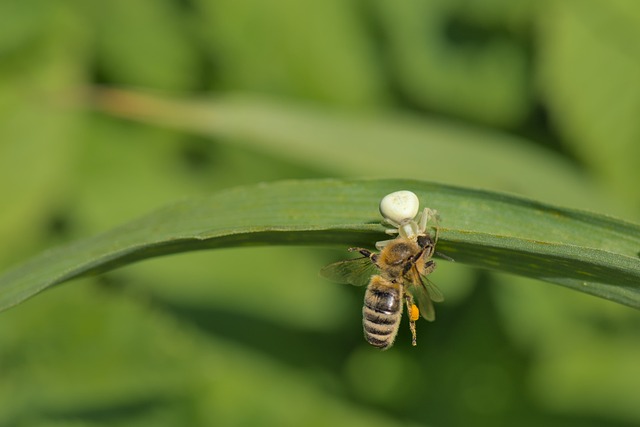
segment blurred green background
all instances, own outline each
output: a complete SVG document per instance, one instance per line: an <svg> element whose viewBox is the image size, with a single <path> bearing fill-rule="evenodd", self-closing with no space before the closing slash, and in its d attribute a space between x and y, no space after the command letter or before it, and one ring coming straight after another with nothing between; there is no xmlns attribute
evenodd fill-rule
<svg viewBox="0 0 640 427"><path fill-rule="evenodd" d="M571 207L586 208L636 221L640 218L640 3L633 0L326 0L322 1L260 0L2 0L0 4L0 262L3 270L49 247L103 231L178 198L256 182L292 178L369 176L425 179L512 192ZM393 349L380 353L363 342L360 318L363 290L324 282L316 275L321 265L345 257L345 249L264 247L213 251L161 258L56 288L0 315L0 426L313 426L336 425L365 426L429 425L436 426L637 426L640 422L640 317L637 311L551 285L440 262L434 277L448 299L437 307L438 322L418 324L418 348L411 348L405 324ZM86 88L94 85L124 87L211 101L212 112L223 117L234 104L218 100L239 99L248 119L225 132L178 131L111 117L84 104Z"/></svg>

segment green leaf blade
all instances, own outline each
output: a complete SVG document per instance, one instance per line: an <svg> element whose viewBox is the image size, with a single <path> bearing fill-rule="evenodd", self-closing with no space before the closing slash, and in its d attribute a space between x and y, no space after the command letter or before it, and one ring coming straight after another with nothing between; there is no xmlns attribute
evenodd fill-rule
<svg viewBox="0 0 640 427"><path fill-rule="evenodd" d="M417 193L422 204L437 209L442 217L438 250L461 263L528 276L565 286L634 307L640 307L640 226L603 216L555 207L503 194L408 180L307 180L279 182L232 189L209 196L185 199L100 235L48 251L0 276L0 310L13 306L49 287L81 276L110 270L142 259L187 251L250 245L332 245L337 247L362 246L369 247L386 236L376 207L381 197L392 191L409 189Z"/></svg>
<svg viewBox="0 0 640 427"><path fill-rule="evenodd" d="M497 270L538 279L544 281L557 284L633 307L640 308L640 263L638 257L630 257L616 253L593 248L499 236L476 233L471 239L467 233L454 232L441 232L447 238L439 246L439 250L445 252L457 261L488 269Z"/></svg>

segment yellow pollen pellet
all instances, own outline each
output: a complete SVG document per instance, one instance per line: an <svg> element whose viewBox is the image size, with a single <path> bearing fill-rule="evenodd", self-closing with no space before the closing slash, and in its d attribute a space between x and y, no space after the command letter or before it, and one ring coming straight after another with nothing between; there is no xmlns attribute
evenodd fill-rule
<svg viewBox="0 0 640 427"><path fill-rule="evenodd" d="M409 316L410 314L410 321L414 322L418 320L420 316L420 313L418 307L414 304L411 305Z"/></svg>

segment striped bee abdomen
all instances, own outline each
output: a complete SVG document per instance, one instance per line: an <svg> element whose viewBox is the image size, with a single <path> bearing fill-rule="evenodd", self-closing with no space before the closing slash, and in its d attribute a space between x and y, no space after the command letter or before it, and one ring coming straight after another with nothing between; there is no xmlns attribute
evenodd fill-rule
<svg viewBox="0 0 640 427"><path fill-rule="evenodd" d="M400 284L392 282L379 276L373 276L365 293L363 312L363 320L364 336L368 343L383 350L389 348L393 343L398 332L402 311L402 288Z"/></svg>

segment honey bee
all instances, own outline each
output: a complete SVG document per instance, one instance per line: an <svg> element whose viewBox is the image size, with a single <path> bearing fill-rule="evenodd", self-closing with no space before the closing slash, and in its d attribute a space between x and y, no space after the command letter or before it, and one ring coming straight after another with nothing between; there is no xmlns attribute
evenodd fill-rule
<svg viewBox="0 0 640 427"><path fill-rule="evenodd" d="M363 322L364 336L368 343L383 350L390 348L394 343L399 327L404 305L406 304L409 317L413 346L417 345L415 323L421 316L429 321L435 320L435 312L433 302L440 302L444 300L442 293L427 277L436 267L433 257L438 236L438 226L434 227L435 233L434 239L427 231L429 218L437 221L438 216L437 211L425 207L419 214L419 201L417 196L409 191L397 191L384 197L380 204L380 212L384 219L383 223L394 227L386 230L386 234L398 234L395 239L380 241L375 244L381 253L375 253L363 248L350 248L349 251L358 251L364 257L337 262L324 267L319 273L330 280L361 286L367 284L363 308Z"/></svg>
<svg viewBox="0 0 640 427"><path fill-rule="evenodd" d="M380 253L374 253L364 248L352 248L348 250L359 252L364 257L336 262L321 269L321 275L331 280L348 283L358 286L368 284L365 294L363 309L363 322L364 336L368 343L383 350L390 348L394 342L398 331L403 310L403 304L407 306L412 337L412 345L416 345L416 332L415 323L421 316L429 321L435 320L435 312L433 302L439 302L444 300L442 293L426 276L434 270L436 265L432 257L435 252L435 241L427 234L418 236L415 240L399 237L386 244Z"/></svg>

